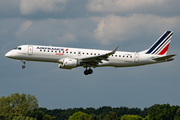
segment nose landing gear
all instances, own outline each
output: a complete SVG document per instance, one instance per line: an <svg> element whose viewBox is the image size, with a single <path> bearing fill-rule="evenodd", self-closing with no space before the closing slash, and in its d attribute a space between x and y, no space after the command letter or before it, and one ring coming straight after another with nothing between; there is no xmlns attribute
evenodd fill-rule
<svg viewBox="0 0 180 120"><path fill-rule="evenodd" d="M25 65L23 65L22 68L25 69Z"/></svg>
<svg viewBox="0 0 180 120"><path fill-rule="evenodd" d="M20 60L22 61L24 65L23 64L22 68L25 69L26 60Z"/></svg>

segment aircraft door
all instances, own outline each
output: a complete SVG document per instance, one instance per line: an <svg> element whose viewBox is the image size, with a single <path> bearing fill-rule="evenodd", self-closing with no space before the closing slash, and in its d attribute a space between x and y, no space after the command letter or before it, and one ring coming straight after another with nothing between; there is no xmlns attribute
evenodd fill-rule
<svg viewBox="0 0 180 120"><path fill-rule="evenodd" d="M139 61L139 54L135 52L134 57L135 64L136 63L140 62Z"/></svg>
<svg viewBox="0 0 180 120"><path fill-rule="evenodd" d="M28 54L31 55L33 54L33 46L28 46Z"/></svg>

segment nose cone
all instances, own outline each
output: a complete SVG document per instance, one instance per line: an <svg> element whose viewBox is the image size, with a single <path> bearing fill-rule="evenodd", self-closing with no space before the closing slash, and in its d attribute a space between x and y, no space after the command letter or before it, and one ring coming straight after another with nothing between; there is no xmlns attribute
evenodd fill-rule
<svg viewBox="0 0 180 120"><path fill-rule="evenodd" d="M11 57L11 53L9 52L4 55L7 57Z"/></svg>

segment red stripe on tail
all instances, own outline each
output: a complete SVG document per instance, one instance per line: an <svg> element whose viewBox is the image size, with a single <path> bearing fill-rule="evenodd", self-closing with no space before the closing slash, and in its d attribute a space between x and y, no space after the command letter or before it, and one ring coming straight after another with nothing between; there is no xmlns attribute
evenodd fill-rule
<svg viewBox="0 0 180 120"><path fill-rule="evenodd" d="M157 55L162 55L166 53L168 50L170 42L169 44Z"/></svg>

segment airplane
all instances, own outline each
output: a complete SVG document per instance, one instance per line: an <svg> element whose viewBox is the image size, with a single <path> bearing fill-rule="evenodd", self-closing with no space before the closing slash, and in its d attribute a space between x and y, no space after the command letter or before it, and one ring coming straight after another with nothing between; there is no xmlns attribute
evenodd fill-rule
<svg viewBox="0 0 180 120"><path fill-rule="evenodd" d="M22 66L23 70L25 67L26 61L30 61L49 62L58 63L58 67L62 69L70 69L75 68L80 66L85 68L84 74L86 75L91 74L93 73L92 66L93 68L100 67L104 67L108 66L117 68L120 67L126 67L139 66L158 63L166 62L174 60L174 58L171 58L177 54L166 55L170 44L173 33L173 31L165 31L163 35L152 45L149 49L138 52L129 52L117 51L117 50L119 46L117 46L114 50L110 51L106 50L88 49L73 48L65 47L46 46L38 45L21 45L6 53L5 56L12 59L20 60L22 61L24 65Z"/></svg>

